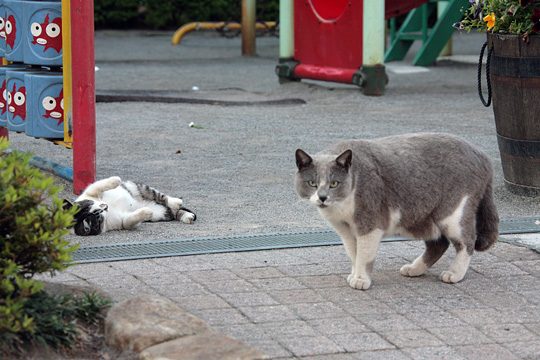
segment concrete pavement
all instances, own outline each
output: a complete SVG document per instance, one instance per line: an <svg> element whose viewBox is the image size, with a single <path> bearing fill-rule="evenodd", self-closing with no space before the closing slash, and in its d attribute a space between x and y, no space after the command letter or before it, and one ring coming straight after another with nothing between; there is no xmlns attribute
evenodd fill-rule
<svg viewBox="0 0 540 360"><path fill-rule="evenodd" d="M315 211L297 199L292 186L295 148L299 147L314 152L342 138L374 137L413 131L444 131L454 133L476 144L490 155L496 171L495 196L502 217L540 216L538 200L514 195L505 190L497 147L492 110L483 108L476 94L476 66L448 59L419 73L404 64L389 65L390 82L385 97L365 97L353 86L307 82L279 85L272 70L277 60L277 38L258 39L258 58L241 58L239 39L226 39L207 34L190 34L179 47L169 47L169 33L100 32L96 34L97 91L133 91L176 92L181 97L229 101L303 98L305 105L271 106L218 106L193 104L125 103L97 103L97 177L117 176L143 182L169 193L183 196L187 206L197 212L199 219L193 226L176 223L145 224L135 231L113 232L90 238L69 237L82 245L173 239L192 237L315 230L328 227ZM341 246L205 255L82 265L72 267L52 281L98 286L118 301L140 293L158 294L169 298L223 332L255 346L271 358L364 359L535 359L540 355L540 255L527 248L500 242L491 251L474 255L466 280L456 285L442 284L437 277L448 263L448 255L425 276L413 279L399 276L399 267L421 253L422 242L383 243L377 260L372 290L352 291L344 282L350 266ZM12 148L30 151L70 167L71 155L67 150L21 135L12 135ZM476 55L484 38L474 35L455 35L454 51L460 55ZM190 121L200 125L203 129L189 128Z"/></svg>

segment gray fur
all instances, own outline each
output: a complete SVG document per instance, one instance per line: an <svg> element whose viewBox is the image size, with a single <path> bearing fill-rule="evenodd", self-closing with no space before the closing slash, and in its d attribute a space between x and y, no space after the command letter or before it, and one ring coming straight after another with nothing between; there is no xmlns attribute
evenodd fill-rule
<svg viewBox="0 0 540 360"><path fill-rule="evenodd" d="M442 256L450 241L459 253L464 248L470 256L474 250L486 250L496 241L498 234L498 216L492 197L492 182L493 174L490 162L486 155L465 141L448 134L423 133L401 135L369 140L352 140L340 142L334 146L311 157L299 148L296 153L297 171L295 183L299 197L315 202L323 216L337 228L344 229L343 222L349 226L357 241L379 229L383 231L385 236L402 232L415 238L426 240L426 251L423 256L427 268L432 265ZM461 215L457 227L450 224L451 214ZM351 215L351 219L339 219L342 213ZM347 209L346 201L353 205L354 209ZM393 211L401 216L393 220ZM353 195L354 203L346 199ZM352 150L352 159L347 153Z"/></svg>

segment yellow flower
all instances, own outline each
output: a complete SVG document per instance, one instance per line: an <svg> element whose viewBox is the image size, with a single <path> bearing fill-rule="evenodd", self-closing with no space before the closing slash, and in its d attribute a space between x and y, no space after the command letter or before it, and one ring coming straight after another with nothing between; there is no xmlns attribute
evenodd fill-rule
<svg viewBox="0 0 540 360"><path fill-rule="evenodd" d="M483 19L487 24L487 29L490 30L495 26L496 17L494 13L493 13L486 15Z"/></svg>

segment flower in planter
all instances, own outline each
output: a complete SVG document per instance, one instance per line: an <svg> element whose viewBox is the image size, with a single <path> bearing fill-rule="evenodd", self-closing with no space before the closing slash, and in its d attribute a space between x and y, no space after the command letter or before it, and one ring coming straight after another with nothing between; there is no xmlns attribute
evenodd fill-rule
<svg viewBox="0 0 540 360"><path fill-rule="evenodd" d="M482 19L486 22L487 30L491 30L495 25L496 19L496 17L494 13L492 13L486 16Z"/></svg>
<svg viewBox="0 0 540 360"><path fill-rule="evenodd" d="M521 35L527 38L529 34L540 33L540 0L469 0L469 7L464 10L464 17L462 21L454 25L457 28L468 31L475 30L482 32L489 32L505 34L516 34Z"/></svg>

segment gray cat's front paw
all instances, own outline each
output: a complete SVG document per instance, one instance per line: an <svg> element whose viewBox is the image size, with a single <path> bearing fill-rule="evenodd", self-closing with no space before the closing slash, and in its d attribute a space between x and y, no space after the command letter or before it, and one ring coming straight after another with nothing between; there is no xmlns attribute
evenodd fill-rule
<svg viewBox="0 0 540 360"><path fill-rule="evenodd" d="M371 279L365 278L355 277L351 274L348 278L348 282L350 286L351 287L355 289L364 290L370 289L369 288L371 284Z"/></svg>

